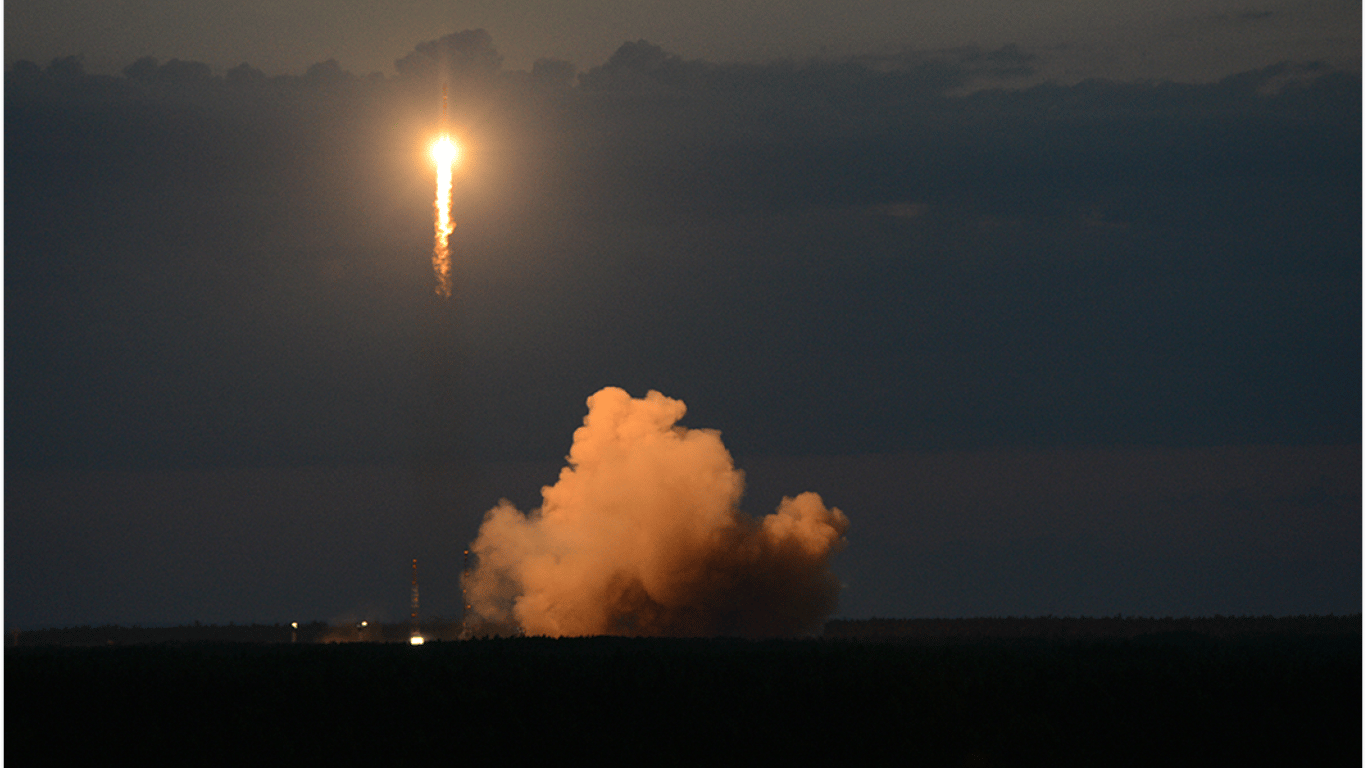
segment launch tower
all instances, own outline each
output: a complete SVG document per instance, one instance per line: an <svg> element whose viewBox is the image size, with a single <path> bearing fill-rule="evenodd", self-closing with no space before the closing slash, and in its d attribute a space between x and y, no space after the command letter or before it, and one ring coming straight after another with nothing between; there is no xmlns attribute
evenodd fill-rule
<svg viewBox="0 0 1366 768"><path fill-rule="evenodd" d="M412 565L411 620L410 645L423 645L424 639L420 633L419 614L419 594L417 576L417 560L413 558Z"/></svg>

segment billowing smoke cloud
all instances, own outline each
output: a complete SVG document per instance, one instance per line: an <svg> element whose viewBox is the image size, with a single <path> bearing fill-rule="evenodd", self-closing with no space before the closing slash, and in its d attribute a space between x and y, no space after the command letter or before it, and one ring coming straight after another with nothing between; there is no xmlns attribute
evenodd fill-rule
<svg viewBox="0 0 1366 768"><path fill-rule="evenodd" d="M838 508L827 508L815 492L783 499L776 512L758 521L738 509L744 483L717 431L676 426L685 411L684 403L653 391L640 400L617 388L605 388L589 398L584 425L575 432L568 463L553 486L543 488L543 507L524 515L505 500L488 512L472 549L478 564L465 578L474 625L518 628L530 635L788 636L814 632L836 607L840 585L828 566L831 556L844 546L848 520Z"/></svg>

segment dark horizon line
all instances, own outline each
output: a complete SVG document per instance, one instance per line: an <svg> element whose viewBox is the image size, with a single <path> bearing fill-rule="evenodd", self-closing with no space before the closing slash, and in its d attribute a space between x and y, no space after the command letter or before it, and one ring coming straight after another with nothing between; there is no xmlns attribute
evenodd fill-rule
<svg viewBox="0 0 1366 768"><path fill-rule="evenodd" d="M1324 614L1303 613L1295 614L1225 614L1166 616L1127 614L1121 612L1113 615L1079 615L1061 614L915 617L895 617L873 616L860 618L838 617L826 619L825 624L876 622L957 622L1018 621L1103 621L1168 622L1248 620L1363 619L1363 612L1339 614L1332 612ZM290 622L260 622L216 624L195 621L191 623L167 624L144 624L135 622L128 624L89 624L33 629L6 627L5 634L16 632L27 633L83 629L131 629L150 630L161 629L290 628ZM299 628L310 627L344 628L353 627L360 621L367 621L373 627L397 627L412 626L410 621L373 621L366 619L336 623L316 619L297 622ZM464 620L433 615L432 619L419 620L419 626L458 623Z"/></svg>

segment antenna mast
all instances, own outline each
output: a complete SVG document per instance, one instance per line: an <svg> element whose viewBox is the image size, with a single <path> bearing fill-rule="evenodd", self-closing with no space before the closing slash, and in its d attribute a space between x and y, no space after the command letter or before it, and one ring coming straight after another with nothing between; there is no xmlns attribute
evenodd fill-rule
<svg viewBox="0 0 1366 768"><path fill-rule="evenodd" d="M462 598L461 639L470 639L470 626L471 606L469 602L468 592L469 568L468 564L469 558L469 551L467 548L464 552L464 562L461 576Z"/></svg>
<svg viewBox="0 0 1366 768"><path fill-rule="evenodd" d="M422 645L424 640L420 632L419 615L419 596L417 576L417 560L413 558L412 565L412 584L411 607L411 624L410 643L413 645Z"/></svg>

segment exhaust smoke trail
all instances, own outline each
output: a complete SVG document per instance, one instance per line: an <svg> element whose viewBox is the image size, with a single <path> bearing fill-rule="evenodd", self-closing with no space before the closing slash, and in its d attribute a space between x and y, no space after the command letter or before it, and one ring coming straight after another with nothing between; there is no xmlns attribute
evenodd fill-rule
<svg viewBox="0 0 1366 768"><path fill-rule="evenodd" d="M450 213L453 171L453 167L457 154L456 144L444 133L431 146L431 155L436 165L435 242L433 256L433 266L437 281L436 294L450 298L452 291L450 273L449 238L455 227Z"/></svg>
<svg viewBox="0 0 1366 768"><path fill-rule="evenodd" d="M605 388L589 398L584 425L575 432L567 464L553 486L542 488L543 506L525 515L505 500L488 512L472 547L477 565L463 577L469 605L466 626L481 631L557 636L607 635L779 637L817 632L836 607L840 585L829 567L830 557L844 546L849 521L838 508L827 508L815 492L782 499L775 513L757 520L738 509L744 480L715 430L677 427L685 404L652 391L640 400L617 388Z"/></svg>

